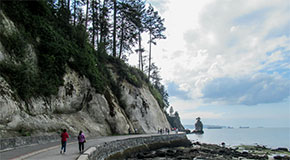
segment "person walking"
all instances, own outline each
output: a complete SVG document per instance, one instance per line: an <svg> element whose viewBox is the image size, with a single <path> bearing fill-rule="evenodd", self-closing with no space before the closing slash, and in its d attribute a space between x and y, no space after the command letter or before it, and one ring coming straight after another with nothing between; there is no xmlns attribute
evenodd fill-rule
<svg viewBox="0 0 290 160"><path fill-rule="evenodd" d="M66 152L66 148L67 138L69 138L69 136L67 132L66 133L66 129L63 129L63 131L61 135L61 149L60 154L64 153L63 154Z"/></svg>
<svg viewBox="0 0 290 160"><path fill-rule="evenodd" d="M80 154L84 152L84 144L86 141L84 133L81 131L80 130L78 137L79 146L79 150Z"/></svg>

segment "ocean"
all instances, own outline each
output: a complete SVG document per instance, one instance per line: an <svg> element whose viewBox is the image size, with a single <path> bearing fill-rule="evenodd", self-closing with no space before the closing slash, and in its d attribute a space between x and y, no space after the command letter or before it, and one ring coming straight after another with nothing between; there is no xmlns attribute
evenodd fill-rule
<svg viewBox="0 0 290 160"><path fill-rule="evenodd" d="M188 134L187 137L191 140L198 141L204 143L217 144L221 144L223 141L227 146L248 145L263 145L269 148L285 147L289 149L290 149L290 128L237 128L231 129L223 128L221 129L204 129L204 134L200 135L196 134Z"/></svg>

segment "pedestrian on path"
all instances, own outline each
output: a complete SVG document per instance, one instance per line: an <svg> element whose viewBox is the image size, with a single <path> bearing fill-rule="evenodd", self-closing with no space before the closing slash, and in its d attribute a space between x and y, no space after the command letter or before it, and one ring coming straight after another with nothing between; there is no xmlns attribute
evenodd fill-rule
<svg viewBox="0 0 290 160"><path fill-rule="evenodd" d="M67 132L66 133L66 129L63 129L63 131L61 135L61 149L60 154L64 153L63 154L66 152L66 148L67 138L69 138L69 136Z"/></svg>
<svg viewBox="0 0 290 160"><path fill-rule="evenodd" d="M80 154L84 152L84 144L86 141L84 133L81 131L80 130L78 137L79 146L79 150Z"/></svg>

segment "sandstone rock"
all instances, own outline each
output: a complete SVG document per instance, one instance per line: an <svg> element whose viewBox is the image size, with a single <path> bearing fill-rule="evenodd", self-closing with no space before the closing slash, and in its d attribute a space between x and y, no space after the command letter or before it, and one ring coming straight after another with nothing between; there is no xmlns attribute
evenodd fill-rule
<svg viewBox="0 0 290 160"><path fill-rule="evenodd" d="M16 98L12 90L9 85L4 79L4 78L0 76L0 123L2 124L6 124L12 121L13 117L18 114L20 113L20 103L14 98Z"/></svg>
<svg viewBox="0 0 290 160"><path fill-rule="evenodd" d="M64 84L58 88L58 94L50 97L35 97L24 101L20 99L3 77L0 76L0 137L3 138L25 134L29 135L50 134L57 134L62 128L67 128L70 135L76 135L81 129L88 135L100 135L123 134L127 134L129 130L135 130L139 133L145 133L156 132L158 128L171 128L163 112L147 87L138 88L130 84L126 81L122 82L122 100L128 105L125 107L120 107L118 100L108 87L106 94L98 94L92 86L90 80L66 66L66 73L63 78ZM25 56L23 62L27 63L29 72L38 72L37 61L33 45L27 43L25 51ZM8 36L18 31L14 24L0 10L0 32ZM5 53L5 49L0 42L0 61L4 60L18 65L12 57ZM112 67L113 79L118 80L116 72ZM41 43L41 39L37 38L37 43Z"/></svg>
<svg viewBox="0 0 290 160"><path fill-rule="evenodd" d="M169 124L163 112L149 90L145 88L137 88L123 81L123 99L127 105L126 109L121 108L118 104L116 97L109 91L108 95L111 97L109 105L106 95L97 94L91 85L88 79L79 75L74 71L68 68L64 78L64 85L59 88L58 96L31 98L28 104L20 100L13 97L14 94L7 82L0 76L1 93L0 98L0 120L4 125L0 125L1 137L8 137L13 135L22 134L23 130L27 131L31 135L37 135L44 132L53 134L58 132L63 128L67 128L70 133L76 135L80 129L90 135L128 134L129 127L132 130L137 129L138 132L143 133L156 132L157 128L169 128Z"/></svg>
<svg viewBox="0 0 290 160"><path fill-rule="evenodd" d="M151 93L148 88L144 87L140 88L137 88L130 84L125 82L123 82L122 87L122 93L123 97L122 98L126 103L127 104L125 110L126 114L132 123L135 129L136 127L140 133L156 133L159 127L160 128L170 128L169 122L167 120L165 115L161 109L160 108L157 102Z"/></svg>

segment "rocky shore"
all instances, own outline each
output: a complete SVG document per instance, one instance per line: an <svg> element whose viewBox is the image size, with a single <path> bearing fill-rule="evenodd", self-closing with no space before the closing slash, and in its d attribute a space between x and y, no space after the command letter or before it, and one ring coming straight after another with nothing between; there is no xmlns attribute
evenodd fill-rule
<svg viewBox="0 0 290 160"><path fill-rule="evenodd" d="M129 160L137 159L154 160L230 160L235 159L239 160L248 159L258 160L261 159L265 160L272 159L286 160L290 160L290 151L286 148L270 149L263 146L245 146L233 147L235 148L221 146L214 144L209 144L194 142L191 147L164 148L162 149L151 151L146 151L133 154L129 157L126 158Z"/></svg>

